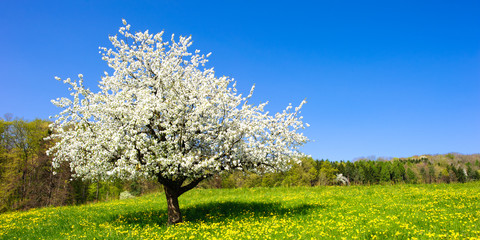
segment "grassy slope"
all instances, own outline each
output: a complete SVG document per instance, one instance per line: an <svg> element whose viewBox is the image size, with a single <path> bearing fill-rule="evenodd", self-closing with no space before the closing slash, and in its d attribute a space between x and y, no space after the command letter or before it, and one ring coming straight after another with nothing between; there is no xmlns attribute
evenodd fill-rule
<svg viewBox="0 0 480 240"><path fill-rule="evenodd" d="M297 188L210 189L196 189L188 192L179 199L184 215L185 223L170 227L165 226L166 220L166 202L163 194L152 194L140 198L78 206L37 209L25 212L15 212L0 215L0 239L82 239L152 239L156 238L201 239L240 239L325 238L368 239L375 238L384 239L473 238L480 236L480 182L473 183L444 185L403 185Z"/></svg>

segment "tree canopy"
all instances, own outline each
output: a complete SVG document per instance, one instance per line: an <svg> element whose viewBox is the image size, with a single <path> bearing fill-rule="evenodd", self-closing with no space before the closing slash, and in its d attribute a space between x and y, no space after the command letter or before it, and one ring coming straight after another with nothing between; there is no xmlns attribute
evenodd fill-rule
<svg viewBox="0 0 480 240"><path fill-rule="evenodd" d="M54 155L53 162L55 167L64 161L69 162L75 176L85 179L113 179L155 178L164 185L169 206L169 223L181 222L177 198L203 180L215 174L236 169L271 171L287 169L289 161L302 155L297 148L309 140L299 131L309 124L303 124L300 110L305 101L293 110L290 104L283 112L272 115L263 110L267 103L255 105L249 103L254 87L246 97L238 93L233 79L225 76L216 77L213 68L205 68L209 54L200 56L200 50L188 51L192 43L191 38L181 36L177 39L172 35L170 41L163 41L163 32L151 35L148 31L131 33L130 26L123 20L124 26L119 29L120 37L116 35L109 38L114 48L101 48L103 57L114 74L105 73L99 84L100 91L95 93L84 86L82 73L77 81L67 78L64 83L70 84L71 98L59 98L51 102L63 109L55 118L52 137L58 140L48 153Z"/></svg>

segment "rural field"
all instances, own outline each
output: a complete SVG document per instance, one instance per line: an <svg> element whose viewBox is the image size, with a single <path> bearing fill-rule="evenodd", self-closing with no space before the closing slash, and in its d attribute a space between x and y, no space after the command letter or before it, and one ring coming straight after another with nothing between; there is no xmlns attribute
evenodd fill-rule
<svg viewBox="0 0 480 240"><path fill-rule="evenodd" d="M272 188L210 189L193 189L180 197L180 202L185 222L171 227L166 226L167 218L166 202L163 192L126 200L119 200L79 206L44 208L21 212L11 212L0 215L0 239L331 239L480 239L480 182L471 182L465 184L397 185L347 186Z"/></svg>

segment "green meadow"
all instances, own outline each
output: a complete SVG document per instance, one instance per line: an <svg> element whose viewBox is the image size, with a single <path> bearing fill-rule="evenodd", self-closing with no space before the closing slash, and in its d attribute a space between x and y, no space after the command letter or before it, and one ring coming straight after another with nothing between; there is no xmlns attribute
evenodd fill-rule
<svg viewBox="0 0 480 240"><path fill-rule="evenodd" d="M471 182L462 184L342 186L275 188L203 189L191 190L180 197L180 203L185 222L174 226L167 226L167 213L165 196L162 192L131 199L111 201L77 206L41 208L23 212L13 212L0 214L0 239L480 239L480 182Z"/></svg>

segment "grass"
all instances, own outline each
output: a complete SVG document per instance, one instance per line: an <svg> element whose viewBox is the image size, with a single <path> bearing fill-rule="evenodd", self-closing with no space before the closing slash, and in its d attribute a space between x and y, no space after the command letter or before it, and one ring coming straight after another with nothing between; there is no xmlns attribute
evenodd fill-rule
<svg viewBox="0 0 480 240"><path fill-rule="evenodd" d="M185 223L167 227L166 202L163 193L153 194L137 198L78 206L45 208L22 212L0 214L0 239L329 239L480 239L480 181L463 184L415 185L386 185L341 187L337 186L318 187L228 189L193 189L179 198Z"/></svg>

